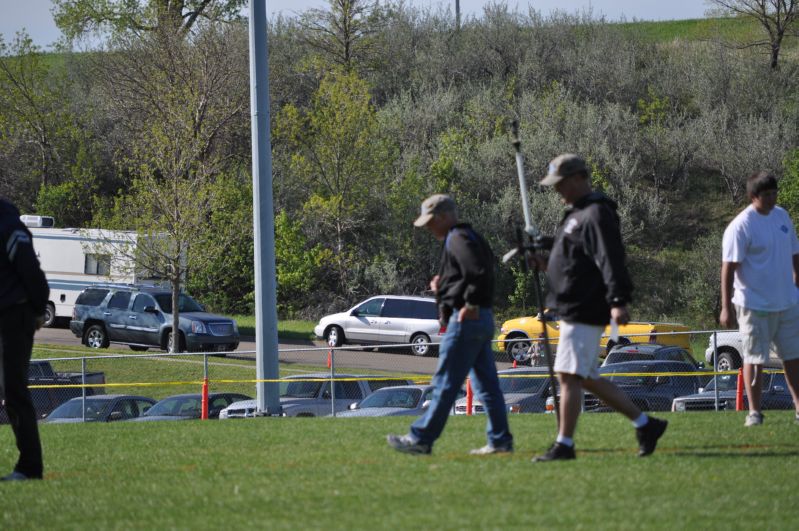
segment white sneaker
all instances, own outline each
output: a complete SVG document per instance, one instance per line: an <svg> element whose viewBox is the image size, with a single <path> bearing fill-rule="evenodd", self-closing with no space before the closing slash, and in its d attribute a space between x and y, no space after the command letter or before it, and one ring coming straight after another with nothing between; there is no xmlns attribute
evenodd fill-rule
<svg viewBox="0 0 799 531"><path fill-rule="evenodd" d="M764 418L763 414L758 412L752 412L747 415L745 422L745 426L748 427L755 426L763 424Z"/></svg>
<svg viewBox="0 0 799 531"><path fill-rule="evenodd" d="M487 455L507 453L512 453L513 449L512 445L494 446L489 444L477 449L470 450L470 455Z"/></svg>

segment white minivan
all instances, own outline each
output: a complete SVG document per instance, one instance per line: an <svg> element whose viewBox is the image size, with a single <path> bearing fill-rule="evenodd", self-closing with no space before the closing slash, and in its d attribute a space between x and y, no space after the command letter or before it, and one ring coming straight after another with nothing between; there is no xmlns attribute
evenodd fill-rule
<svg viewBox="0 0 799 531"><path fill-rule="evenodd" d="M409 344L411 353L418 356L425 356L436 351L435 344L440 343L446 328L441 326L438 319L438 311L435 299L429 297L381 295L363 301L347 311L326 316L322 318L314 330L317 337L325 339L331 346L338 347L348 343L353 344L379 345L384 344Z"/></svg>

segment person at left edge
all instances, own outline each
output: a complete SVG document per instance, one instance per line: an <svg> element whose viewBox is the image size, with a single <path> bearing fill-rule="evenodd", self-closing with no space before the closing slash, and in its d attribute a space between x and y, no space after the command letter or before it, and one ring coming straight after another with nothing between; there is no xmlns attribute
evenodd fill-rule
<svg viewBox="0 0 799 531"><path fill-rule="evenodd" d="M448 195L436 194L422 202L421 214L413 224L418 227L425 227L438 241L444 241L438 273L429 284L436 296L442 323L448 326L440 345L438 365L432 380L434 390L431 402L426 412L412 424L407 435L387 435L388 444L398 451L413 454L429 454L443 430L459 391L468 375L477 394L483 403L487 414L487 445L471 451L472 455L506 454L513 452L513 438L508 425L506 405L500 387L491 343L494 333L492 306L494 291L494 256L487 242L468 224L459 222L454 201Z"/></svg>
<svg viewBox="0 0 799 531"><path fill-rule="evenodd" d="M7 413L14 433L19 454L18 460L12 472L1 478L5 481L15 480L41 479L43 475L43 458L35 410L28 387L28 371L32 350L34 333L43 323L49 292L49 287L33 248L31 233L20 220L20 214L16 207L0 197L0 339L2 347L0 354L0 364L2 368L2 388Z"/></svg>

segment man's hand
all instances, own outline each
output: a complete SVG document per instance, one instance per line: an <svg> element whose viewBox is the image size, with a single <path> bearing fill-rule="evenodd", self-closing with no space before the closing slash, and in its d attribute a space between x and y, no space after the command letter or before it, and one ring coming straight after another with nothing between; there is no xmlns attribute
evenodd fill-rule
<svg viewBox="0 0 799 531"><path fill-rule="evenodd" d="M720 325L725 328L737 328L737 321L735 313L729 307L724 305L721 310L719 320Z"/></svg>
<svg viewBox="0 0 799 531"><path fill-rule="evenodd" d="M612 307L610 312L611 318L615 320L617 324L622 325L629 323L629 314L626 306L622 306Z"/></svg>
<svg viewBox="0 0 799 531"><path fill-rule="evenodd" d="M438 294L438 285L440 277L439 275L435 275L431 280L429 285L431 290L434 294Z"/></svg>
<svg viewBox="0 0 799 531"><path fill-rule="evenodd" d="M466 320L477 320L479 317L479 307L473 307L472 309L468 309L465 305L459 310L458 318L458 322L462 322Z"/></svg>

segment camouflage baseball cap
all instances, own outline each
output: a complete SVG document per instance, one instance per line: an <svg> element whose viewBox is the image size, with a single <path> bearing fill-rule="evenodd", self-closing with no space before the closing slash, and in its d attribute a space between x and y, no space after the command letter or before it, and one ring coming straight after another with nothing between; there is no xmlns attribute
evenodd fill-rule
<svg viewBox="0 0 799 531"><path fill-rule="evenodd" d="M421 212L419 217L414 222L415 227L424 227L433 217L436 214L449 211L455 211L455 204L451 197L445 194L435 194L424 200L421 206Z"/></svg>
<svg viewBox="0 0 799 531"><path fill-rule="evenodd" d="M562 154L551 161L548 167L548 174L541 179L540 184L546 186L551 186L556 184L566 177L582 172L588 175L590 174L588 167L584 159L574 154Z"/></svg>

